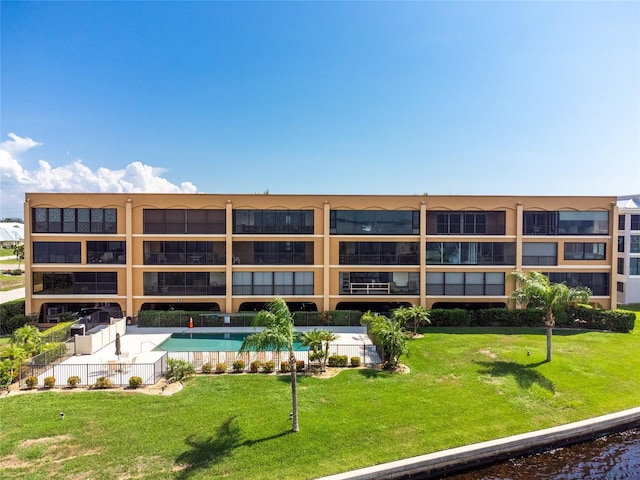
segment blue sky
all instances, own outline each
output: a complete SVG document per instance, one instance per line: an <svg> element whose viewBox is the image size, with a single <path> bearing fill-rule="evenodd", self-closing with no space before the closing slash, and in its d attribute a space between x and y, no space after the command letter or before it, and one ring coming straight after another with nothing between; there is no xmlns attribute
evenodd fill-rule
<svg viewBox="0 0 640 480"><path fill-rule="evenodd" d="M177 191L211 193L270 193L616 195L640 193L640 2L1 2L0 216L21 216L24 191Z"/></svg>

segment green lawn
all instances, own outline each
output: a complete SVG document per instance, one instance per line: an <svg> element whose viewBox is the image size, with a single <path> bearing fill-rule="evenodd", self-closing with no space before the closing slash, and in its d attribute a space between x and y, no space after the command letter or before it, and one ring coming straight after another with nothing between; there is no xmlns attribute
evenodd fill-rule
<svg viewBox="0 0 640 480"><path fill-rule="evenodd" d="M182 391L170 397L115 392L43 393L0 398L2 425L0 433L0 477L38 479L64 478L227 479L298 479L311 478L569 422L638 406L640 333L627 334L555 331L553 363L545 363L545 338L543 329L426 329L424 337L410 342L412 355L404 360L412 370L407 374L390 374L367 370L346 370L331 379L304 377L299 382L300 433L289 433L290 389L287 377L260 375L200 376L188 382ZM59 420L59 412L64 411L67 418Z"/></svg>

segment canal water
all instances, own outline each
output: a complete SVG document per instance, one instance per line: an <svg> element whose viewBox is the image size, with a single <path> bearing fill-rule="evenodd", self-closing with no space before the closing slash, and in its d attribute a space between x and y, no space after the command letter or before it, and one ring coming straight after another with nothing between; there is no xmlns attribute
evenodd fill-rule
<svg viewBox="0 0 640 480"><path fill-rule="evenodd" d="M608 435L589 442L556 449L550 451L512 460L480 469L445 477L448 480L601 480L640 479L640 429L632 429L624 432Z"/></svg>

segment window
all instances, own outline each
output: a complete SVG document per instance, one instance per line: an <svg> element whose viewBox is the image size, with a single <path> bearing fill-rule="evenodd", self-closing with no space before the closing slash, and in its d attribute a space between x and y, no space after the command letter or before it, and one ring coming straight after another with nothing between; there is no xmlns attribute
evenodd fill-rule
<svg viewBox="0 0 640 480"><path fill-rule="evenodd" d="M625 250L625 237L623 236L618 236L618 247L617 251L622 254Z"/></svg>
<svg viewBox="0 0 640 480"><path fill-rule="evenodd" d="M502 211L433 211L427 211L427 234L432 235L456 235L460 234L469 235L505 235L505 224L506 212Z"/></svg>
<svg viewBox="0 0 640 480"><path fill-rule="evenodd" d="M551 283L565 283L570 287L575 287L584 286L590 288L594 296L606 296L610 294L609 275L608 273L600 273L556 272L551 273L546 273Z"/></svg>
<svg viewBox="0 0 640 480"><path fill-rule="evenodd" d="M420 222L419 211L359 210L332 210L330 213L330 234L353 235L414 235L419 234Z"/></svg>
<svg viewBox="0 0 640 480"><path fill-rule="evenodd" d="M624 214L620 214L619 216L618 214L618 230L623 231L625 230L625 223L626 217Z"/></svg>
<svg viewBox="0 0 640 480"><path fill-rule="evenodd" d="M225 276L224 272L190 272L143 272L143 287L144 295L163 296L169 296L182 295L186 296L205 295L224 295L226 290L225 285Z"/></svg>
<svg viewBox="0 0 640 480"><path fill-rule="evenodd" d="M558 214L558 226L560 234L579 235L609 234L608 221L608 212L592 211L583 212L565 211L560 211Z"/></svg>
<svg viewBox="0 0 640 480"><path fill-rule="evenodd" d="M342 265L419 265L418 242L340 242L339 247L339 263Z"/></svg>
<svg viewBox="0 0 640 480"><path fill-rule="evenodd" d="M81 242L33 242L33 263L81 263Z"/></svg>
<svg viewBox="0 0 640 480"><path fill-rule="evenodd" d="M312 234L314 231L314 210L240 210L233 210L233 233L246 234L260 233L265 234Z"/></svg>
<svg viewBox="0 0 640 480"><path fill-rule="evenodd" d="M640 235L631 235L630 238L630 253L640 253Z"/></svg>
<svg viewBox="0 0 640 480"><path fill-rule="evenodd" d="M84 208L32 208L33 233L86 233L109 234L117 233L117 210L114 208L104 208L106 209L94 208L90 209Z"/></svg>
<svg viewBox="0 0 640 480"><path fill-rule="evenodd" d="M143 244L145 265L222 265L226 263L225 252L225 242L191 241L145 241Z"/></svg>
<svg viewBox="0 0 640 480"><path fill-rule="evenodd" d="M515 265L515 243L497 242L427 242L426 264L463 264L486 265Z"/></svg>
<svg viewBox="0 0 640 480"><path fill-rule="evenodd" d="M624 273L624 258L618 258L617 261L617 273L623 275Z"/></svg>
<svg viewBox="0 0 640 480"><path fill-rule="evenodd" d="M542 266L557 265L557 242L523 242L523 265L532 266Z"/></svg>
<svg viewBox="0 0 640 480"><path fill-rule="evenodd" d="M631 215L631 223L630 230L640 230L640 215Z"/></svg>
<svg viewBox="0 0 640 480"><path fill-rule="evenodd" d="M624 283L622 282L617 282L617 292L622 293L624 293Z"/></svg>
<svg viewBox="0 0 640 480"><path fill-rule="evenodd" d="M92 241L87 241L87 263L101 263L126 264L126 242L122 241L100 241L96 242Z"/></svg>
<svg viewBox="0 0 640 480"><path fill-rule="evenodd" d="M314 246L313 242L293 242L289 241L273 242L233 242L233 264L255 264L278 265L309 265L313 264L314 254Z"/></svg>
<svg viewBox="0 0 640 480"><path fill-rule="evenodd" d="M256 295L263 296L286 295L313 295L314 285L314 272L233 272L233 295Z"/></svg>
<svg viewBox="0 0 640 480"><path fill-rule="evenodd" d="M51 272L33 272L33 290L34 294L64 295L75 294L117 294L117 272L79 272L73 273Z"/></svg>
<svg viewBox="0 0 640 480"><path fill-rule="evenodd" d="M419 295L419 272L404 272L382 271L370 272L340 272L340 295L398 295L402 294L409 295Z"/></svg>
<svg viewBox="0 0 640 480"><path fill-rule="evenodd" d="M528 235L605 235L609 233L608 218L609 213L605 211L561 211L557 212L523 212L523 234Z"/></svg>
<svg viewBox="0 0 640 480"><path fill-rule="evenodd" d="M632 276L640 275L640 258L631 258L630 261L629 275L634 275Z"/></svg>
<svg viewBox="0 0 640 480"><path fill-rule="evenodd" d="M427 272L426 278L427 286L426 284L427 295L464 296L501 296L505 294L505 274L498 272Z"/></svg>
<svg viewBox="0 0 640 480"><path fill-rule="evenodd" d="M146 234L174 234L178 235L191 234L226 234L226 212L222 209L144 209L143 214L143 232Z"/></svg>
<svg viewBox="0 0 640 480"><path fill-rule="evenodd" d="M564 260L604 260L606 256L606 243L602 242L594 243L589 242L581 243L567 242L564 246Z"/></svg>

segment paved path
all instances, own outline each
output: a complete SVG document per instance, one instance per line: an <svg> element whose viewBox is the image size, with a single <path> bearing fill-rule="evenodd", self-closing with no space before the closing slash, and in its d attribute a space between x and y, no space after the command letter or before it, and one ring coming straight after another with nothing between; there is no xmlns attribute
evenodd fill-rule
<svg viewBox="0 0 640 480"><path fill-rule="evenodd" d="M19 299L25 298L25 287L19 288L2 292L0 292L0 304L8 302Z"/></svg>
<svg viewBox="0 0 640 480"><path fill-rule="evenodd" d="M0 304L19 299L25 298L25 288L23 287L21 288L0 292ZM16 264L0 264L0 270L10 270L18 268L18 264L15 256L10 256L6 257L0 257L0 261L5 260L16 260ZM25 264L21 263L20 268L24 270L24 265Z"/></svg>

